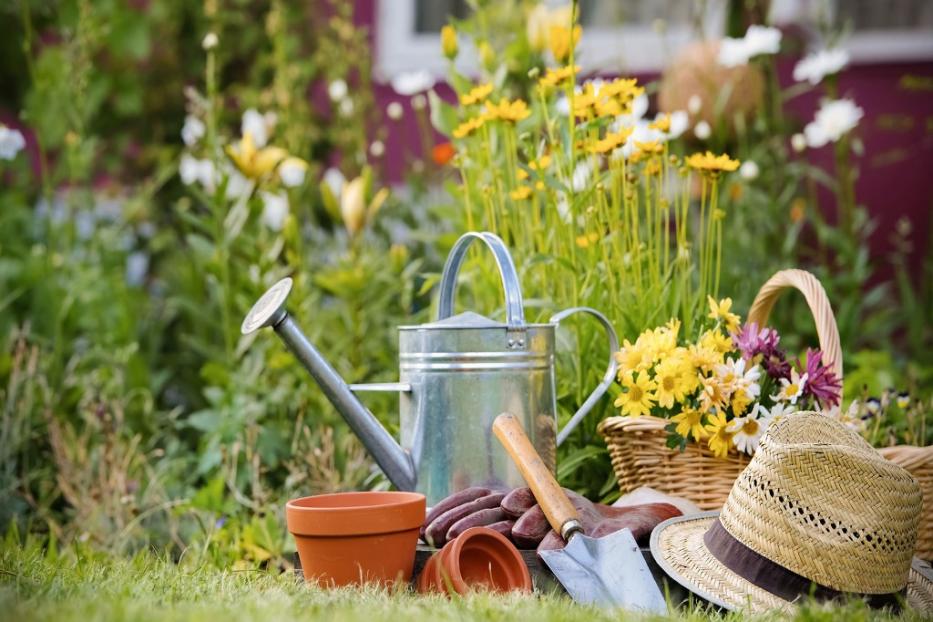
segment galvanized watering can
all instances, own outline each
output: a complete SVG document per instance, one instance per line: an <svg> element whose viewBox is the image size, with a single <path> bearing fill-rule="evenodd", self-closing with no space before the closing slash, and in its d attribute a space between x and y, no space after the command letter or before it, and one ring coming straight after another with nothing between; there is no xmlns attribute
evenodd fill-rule
<svg viewBox="0 0 933 622"><path fill-rule="evenodd" d="M280 280L258 300L241 325L244 335L270 325L306 368L397 489L422 492L430 506L454 492L473 485L524 486L522 477L491 431L495 416L508 411L521 421L531 441L552 472L555 468L556 448L594 406L614 380L617 366L612 354L618 350L618 339L608 319L593 308L577 307L555 314L547 324L526 324L520 286L514 263L502 240L490 232L470 232L461 237L451 251L442 273L437 321L426 324L399 327L400 383L348 385L305 337L284 308L291 286L291 278ZM555 331L560 321L577 312L586 312L598 320L608 335L610 358L604 378L558 435L555 387ZM506 323L497 322L472 312L453 315L457 276L469 246L475 239L484 243L494 255L505 293ZM390 391L400 393L400 443L396 442L353 393L364 391Z"/></svg>

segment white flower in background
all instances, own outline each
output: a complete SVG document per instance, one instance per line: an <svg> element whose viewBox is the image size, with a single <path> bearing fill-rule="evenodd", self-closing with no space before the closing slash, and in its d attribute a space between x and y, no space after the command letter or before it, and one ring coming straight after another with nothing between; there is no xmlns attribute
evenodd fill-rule
<svg viewBox="0 0 933 622"><path fill-rule="evenodd" d="M288 199L286 193L274 193L264 191L259 194L263 202L263 210L260 217L260 221L271 230L277 232L281 231L289 211Z"/></svg>
<svg viewBox="0 0 933 622"><path fill-rule="evenodd" d="M561 94L558 98L555 103L555 110L560 116L565 117L569 116L570 111L570 107L569 100L565 95Z"/></svg>
<svg viewBox="0 0 933 622"><path fill-rule="evenodd" d="M555 207L562 222L567 223L571 223L570 204L564 192L559 192L558 200Z"/></svg>
<svg viewBox="0 0 933 622"><path fill-rule="evenodd" d="M268 142L270 128L267 122L266 116L258 112L256 109L250 108L243 113L241 123L241 133L243 136L250 134L256 148L263 148Z"/></svg>
<svg viewBox="0 0 933 622"><path fill-rule="evenodd" d="M723 39L720 43L717 59L718 63L726 67L733 67L747 64L749 58L744 39L728 38Z"/></svg>
<svg viewBox="0 0 933 622"><path fill-rule="evenodd" d="M782 35L781 31L777 28L758 25L751 25L748 29L744 38L750 58L763 54L775 54L779 51Z"/></svg>
<svg viewBox="0 0 933 622"><path fill-rule="evenodd" d="M759 420L768 422L768 424L773 423L785 416L795 413L797 408L793 405L779 402L772 406L770 410L759 404L754 407Z"/></svg>
<svg viewBox="0 0 933 622"><path fill-rule="evenodd" d="M629 114L620 115L615 118L612 127L613 131L618 131L624 127L633 127L644 117L648 110L649 104L647 95L643 94L635 98L631 104L631 110Z"/></svg>
<svg viewBox="0 0 933 622"><path fill-rule="evenodd" d="M213 182L213 164L208 160L200 160L187 153L182 155L179 165L179 174L183 183L189 185L202 180L205 173L208 184Z"/></svg>
<svg viewBox="0 0 933 622"><path fill-rule="evenodd" d="M228 198L235 199L247 197L253 192L253 183L247 178L234 168L230 167L227 171L227 178L226 195Z"/></svg>
<svg viewBox="0 0 933 622"><path fill-rule="evenodd" d="M328 95L333 102L338 102L342 100L347 96L348 90L347 83L341 79L337 79L328 84Z"/></svg>
<svg viewBox="0 0 933 622"><path fill-rule="evenodd" d="M427 98L422 94L418 94L411 98L411 105L413 109L417 111L425 109L427 105Z"/></svg>
<svg viewBox="0 0 933 622"><path fill-rule="evenodd" d="M801 133L796 133L791 136L791 145L794 151L799 153L805 150L807 146L807 141L805 136Z"/></svg>
<svg viewBox="0 0 933 622"><path fill-rule="evenodd" d="M279 176L283 184L287 187L296 187L303 184L308 166L301 158L289 157L284 160L279 166L277 170Z"/></svg>
<svg viewBox="0 0 933 622"><path fill-rule="evenodd" d="M587 187L593 170L593 166L589 160L583 160L578 163L573 172L572 179L572 187L575 192L581 192Z"/></svg>
<svg viewBox="0 0 933 622"><path fill-rule="evenodd" d="M355 106L353 100L349 98L345 98L339 102L339 112L344 116L349 116L354 112Z"/></svg>
<svg viewBox="0 0 933 622"><path fill-rule="evenodd" d="M678 110L670 113L670 128L665 132L661 132L666 140L673 140L681 136L689 127L689 116L687 112L682 110Z"/></svg>
<svg viewBox="0 0 933 622"><path fill-rule="evenodd" d="M383 156L385 152L385 146L383 142L378 140L372 142L369 149L370 155L376 158L379 158Z"/></svg>
<svg viewBox="0 0 933 622"><path fill-rule="evenodd" d="M813 148L822 147L828 143L838 141L842 136L856 127L865 112L849 99L824 100L816 114L815 119L804 128L804 133L808 147Z"/></svg>
<svg viewBox="0 0 933 622"><path fill-rule="evenodd" d="M195 116L187 115L181 132L181 136L185 145L190 147L195 145L200 139L204 137L206 130L205 124Z"/></svg>
<svg viewBox="0 0 933 622"><path fill-rule="evenodd" d="M13 160L18 153L25 147L25 140L23 135L19 130L10 128L4 125L0 124L0 159Z"/></svg>
<svg viewBox="0 0 933 622"><path fill-rule="evenodd" d="M137 251L127 254L125 270L125 281L129 286L134 287L142 285L149 267L149 258L148 254L142 251Z"/></svg>
<svg viewBox="0 0 933 622"><path fill-rule="evenodd" d="M391 80L391 85L394 91L401 95L410 96L427 91L434 86L435 81L431 73L425 70L420 71L400 73Z"/></svg>
<svg viewBox="0 0 933 622"><path fill-rule="evenodd" d="M757 449L765 428L764 422L757 420L753 411L746 416L733 419L727 426L727 431L733 434L733 442L737 449L751 456Z"/></svg>
<svg viewBox="0 0 933 622"><path fill-rule="evenodd" d="M699 113L702 108L702 98L696 94L692 94L688 100L687 107L688 112L692 115Z"/></svg>
<svg viewBox="0 0 933 622"><path fill-rule="evenodd" d="M387 106L386 111L387 115L391 120L396 121L400 120L403 116L404 112L403 106L398 102L392 102Z"/></svg>
<svg viewBox="0 0 933 622"><path fill-rule="evenodd" d="M202 41L202 46L204 50L209 50L213 49L217 46L219 42L218 37L215 33L210 32L205 35Z"/></svg>
<svg viewBox="0 0 933 622"><path fill-rule="evenodd" d="M344 186L346 183L346 179L340 170L333 168L328 168L323 175L323 180L330 190L334 197L340 197Z"/></svg>
<svg viewBox="0 0 933 622"><path fill-rule="evenodd" d="M763 54L774 54L779 52L782 35L780 29L758 25L752 25L748 29L744 37L739 39L731 38L724 38L721 42L717 60L719 64L729 68L747 64L754 57Z"/></svg>
<svg viewBox="0 0 933 622"><path fill-rule="evenodd" d="M701 140L707 140L711 135L711 128L708 122L701 120L695 125L694 129L694 133L697 138Z"/></svg>
<svg viewBox="0 0 933 622"><path fill-rule="evenodd" d="M807 373L800 375L796 369L791 369L791 379L784 378L780 378L781 388L777 395L771 396L773 400L778 401L788 402L795 405L798 399L803 393L808 377Z"/></svg>
<svg viewBox="0 0 933 622"><path fill-rule="evenodd" d="M746 180L753 180L757 178L759 174L759 167L756 162L749 160L745 160L739 168L739 175Z"/></svg>
<svg viewBox="0 0 933 622"><path fill-rule="evenodd" d="M814 85L819 84L825 76L836 74L844 68L849 62L849 53L845 50L836 48L821 50L810 54L796 64L793 71L793 78L797 81L807 81Z"/></svg>

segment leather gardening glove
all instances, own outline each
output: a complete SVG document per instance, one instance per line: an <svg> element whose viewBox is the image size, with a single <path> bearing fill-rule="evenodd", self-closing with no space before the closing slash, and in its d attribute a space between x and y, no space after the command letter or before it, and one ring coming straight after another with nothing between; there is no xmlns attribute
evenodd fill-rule
<svg viewBox="0 0 933 622"><path fill-rule="evenodd" d="M625 528L630 529L635 540L643 545L652 531L659 523L672 517L681 515L681 511L669 503L653 503L623 507L616 507L595 503L576 493L565 489L572 504L577 510L585 535L596 538L605 536ZM537 547L538 552L545 550L562 549L566 544L561 536L551 528L540 541ZM539 506L534 506L528 513L534 513L536 508L540 512Z"/></svg>
<svg viewBox="0 0 933 622"><path fill-rule="evenodd" d="M476 486L468 488L448 496L433 507L427 515L421 530L421 539L433 547L440 548L470 527L485 526L496 530L508 537L513 523L499 505L507 494L500 489Z"/></svg>

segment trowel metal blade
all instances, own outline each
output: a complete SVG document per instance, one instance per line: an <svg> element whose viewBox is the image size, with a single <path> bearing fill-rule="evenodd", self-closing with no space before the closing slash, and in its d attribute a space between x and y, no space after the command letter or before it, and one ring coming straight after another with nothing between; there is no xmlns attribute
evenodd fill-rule
<svg viewBox="0 0 933 622"><path fill-rule="evenodd" d="M608 608L616 607L660 614L668 613L666 602L630 530L623 529L606 536L593 538L580 534L574 535L562 550L541 551L539 555L575 601L582 604L594 604Z"/></svg>

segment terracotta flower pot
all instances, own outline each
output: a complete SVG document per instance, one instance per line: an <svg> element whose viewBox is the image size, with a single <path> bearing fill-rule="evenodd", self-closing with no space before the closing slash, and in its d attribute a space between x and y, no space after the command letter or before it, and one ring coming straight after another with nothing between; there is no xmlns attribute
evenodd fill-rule
<svg viewBox="0 0 933 622"><path fill-rule="evenodd" d="M533 589L529 571L516 547L500 533L485 527L475 527L465 531L428 560L419 578L418 588L421 593L433 592L465 594L472 589L482 589L498 592L517 591L529 592Z"/></svg>
<svg viewBox="0 0 933 622"><path fill-rule="evenodd" d="M425 517L425 498L423 494L406 492L353 492L320 495L291 500L286 506L286 520L289 531L295 538L305 580L324 586L358 585L367 582L377 582L388 585L398 581L407 582L411 578L419 529Z"/></svg>

